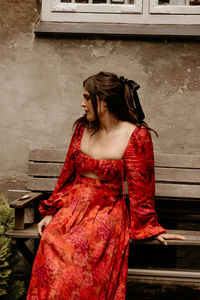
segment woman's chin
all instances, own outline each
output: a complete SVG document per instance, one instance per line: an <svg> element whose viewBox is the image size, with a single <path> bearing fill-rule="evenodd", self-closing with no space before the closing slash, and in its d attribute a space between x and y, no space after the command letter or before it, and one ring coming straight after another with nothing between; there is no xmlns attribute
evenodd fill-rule
<svg viewBox="0 0 200 300"><path fill-rule="evenodd" d="M86 118L88 122L91 122L95 120L95 118L91 116L87 115L86 114Z"/></svg>

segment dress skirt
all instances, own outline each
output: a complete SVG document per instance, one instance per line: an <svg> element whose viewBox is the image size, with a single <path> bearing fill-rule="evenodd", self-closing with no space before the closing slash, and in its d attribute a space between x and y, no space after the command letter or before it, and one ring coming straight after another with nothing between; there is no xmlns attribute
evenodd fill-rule
<svg viewBox="0 0 200 300"><path fill-rule="evenodd" d="M107 182L103 180L89 178L78 175L69 194L63 196L63 207L58 210L44 230L41 239L32 270L32 275L28 293L27 300L116 300L124 300L126 292L126 283L128 263L129 239L129 223L128 210L122 194L122 188L120 184L113 182Z"/></svg>

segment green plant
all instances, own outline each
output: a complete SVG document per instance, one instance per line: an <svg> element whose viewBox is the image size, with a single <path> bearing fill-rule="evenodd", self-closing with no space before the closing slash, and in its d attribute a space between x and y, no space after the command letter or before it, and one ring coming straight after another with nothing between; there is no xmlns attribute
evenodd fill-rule
<svg viewBox="0 0 200 300"><path fill-rule="evenodd" d="M16 278L14 272L13 273L14 268L18 261L18 257L17 250L12 244L10 238L5 235L6 231L12 228L14 224L14 211L9 206L4 196L0 194L0 299L5 300L13 300L17 299L22 296L25 292L24 282Z"/></svg>

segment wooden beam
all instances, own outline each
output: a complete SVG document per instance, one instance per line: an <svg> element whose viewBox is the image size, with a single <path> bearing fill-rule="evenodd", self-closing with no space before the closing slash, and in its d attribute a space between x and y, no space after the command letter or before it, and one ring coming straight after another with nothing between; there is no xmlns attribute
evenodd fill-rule
<svg viewBox="0 0 200 300"><path fill-rule="evenodd" d="M37 36L44 35L53 35L51 34L63 35L76 36L74 35L95 36L99 35L103 36L107 36L140 37L146 36L151 37L200 37L200 25L174 25L176 24L168 25L164 24L160 25L142 24L122 24L100 23L86 23L88 22L80 23L56 22L41 22L34 32Z"/></svg>

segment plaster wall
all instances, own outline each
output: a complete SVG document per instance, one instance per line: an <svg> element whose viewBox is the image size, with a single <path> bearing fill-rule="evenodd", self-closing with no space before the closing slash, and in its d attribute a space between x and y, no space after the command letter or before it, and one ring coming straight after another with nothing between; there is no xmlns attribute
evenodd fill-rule
<svg viewBox="0 0 200 300"><path fill-rule="evenodd" d="M28 154L31 149L38 148L65 148L70 139L72 124L82 113L80 105L82 97L82 81L91 74L104 70L114 72L134 80L140 84L139 96L145 112L147 124L158 132L159 138L153 137L155 150L162 153L200 154L200 140L199 136L200 114L200 43L193 41L183 41L161 39L157 40L143 39L122 40L116 39L57 38L36 38L32 30L37 20L37 5L34 0L24 1L18 1L18 7L12 5L12 10L8 4L14 1L2 1L0 40L0 129L0 158L1 162L0 175L0 180L19 180L26 181Z"/></svg>

